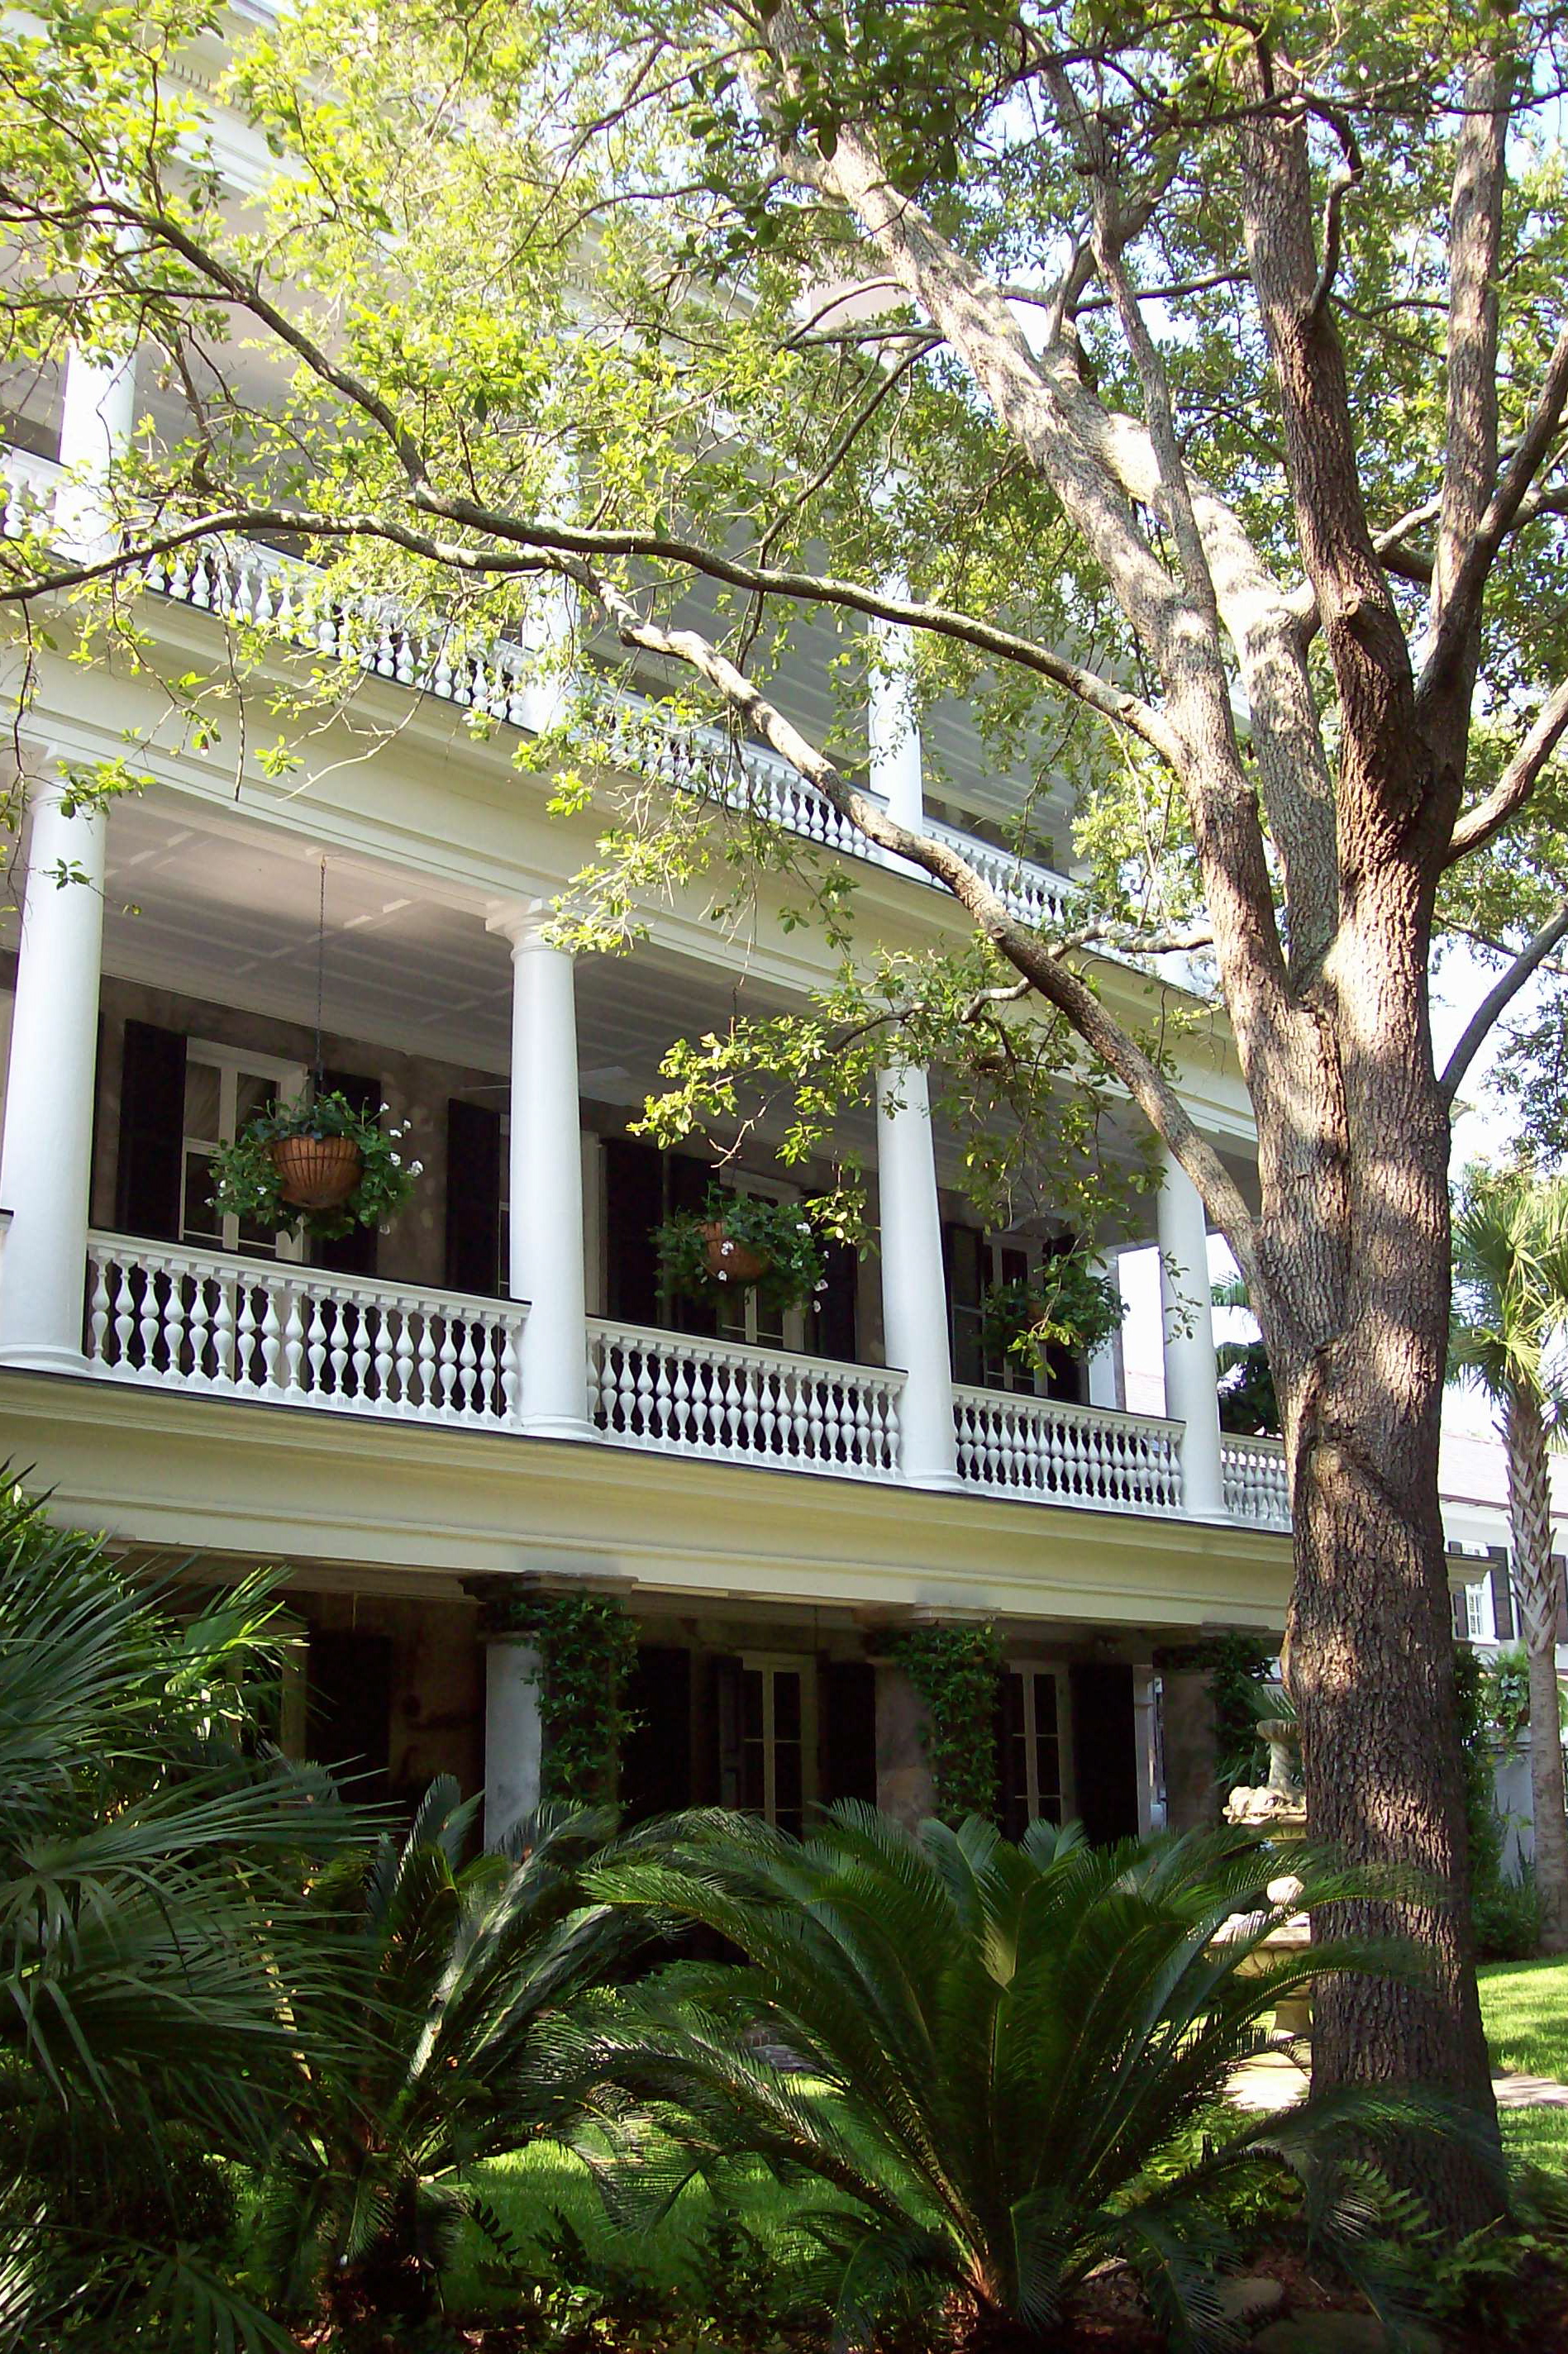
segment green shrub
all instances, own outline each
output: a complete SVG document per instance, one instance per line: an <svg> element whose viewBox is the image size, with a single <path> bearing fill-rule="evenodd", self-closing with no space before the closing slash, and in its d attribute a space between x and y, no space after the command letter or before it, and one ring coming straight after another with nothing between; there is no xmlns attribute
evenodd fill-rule
<svg viewBox="0 0 1568 2354"><path fill-rule="evenodd" d="M1498 1874L1480 1886L1472 1896L1471 1912L1478 1960L1525 1960L1538 1955L1540 1941L1540 1914L1533 1871L1527 1863L1516 1880Z"/></svg>

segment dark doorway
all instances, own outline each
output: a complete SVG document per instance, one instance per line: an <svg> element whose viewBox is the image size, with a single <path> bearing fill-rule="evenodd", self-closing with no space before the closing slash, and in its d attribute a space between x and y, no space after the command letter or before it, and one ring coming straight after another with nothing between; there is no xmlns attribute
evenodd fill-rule
<svg viewBox="0 0 1568 2354"><path fill-rule="evenodd" d="M1075 1808L1091 1842L1100 1845L1137 1835L1139 1826L1133 1670L1128 1664L1098 1662L1074 1664L1070 1676L1075 1773Z"/></svg>
<svg viewBox="0 0 1568 2354"><path fill-rule="evenodd" d="M307 1649L307 1754L313 1760L341 1769L349 1779L353 1795L367 1801L384 1802L389 1795L389 1757L393 1645L387 1636L312 1627Z"/></svg>
<svg viewBox="0 0 1568 2354"><path fill-rule="evenodd" d="M692 1803L692 1655L688 1649L675 1646L641 1645L628 1685L627 1704L635 1723L621 1761L620 1797L624 1819L630 1823L680 1810Z"/></svg>

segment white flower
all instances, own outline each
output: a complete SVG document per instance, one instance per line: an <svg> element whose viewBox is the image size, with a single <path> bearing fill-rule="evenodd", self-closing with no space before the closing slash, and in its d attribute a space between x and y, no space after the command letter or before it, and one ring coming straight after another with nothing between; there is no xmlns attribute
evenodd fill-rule
<svg viewBox="0 0 1568 2354"><path fill-rule="evenodd" d="M409 1175L416 1177L422 1173L423 1163L416 1159L409 1166Z"/></svg>
<svg viewBox="0 0 1568 2354"><path fill-rule="evenodd" d="M814 1288L815 1292L819 1294L826 1291L827 1284L825 1278L817 1282Z"/></svg>
<svg viewBox="0 0 1568 2354"><path fill-rule="evenodd" d="M392 1167L401 1167L400 1156L395 1150L390 1153L389 1158Z"/></svg>

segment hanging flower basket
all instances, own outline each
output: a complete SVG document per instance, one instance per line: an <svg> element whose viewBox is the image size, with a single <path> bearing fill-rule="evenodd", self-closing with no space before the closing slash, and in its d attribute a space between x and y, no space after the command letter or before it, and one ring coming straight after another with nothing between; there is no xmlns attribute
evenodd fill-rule
<svg viewBox="0 0 1568 2354"><path fill-rule="evenodd" d="M351 1137L292 1135L275 1139L268 1149L278 1173L281 1198L288 1205L313 1213L339 1209L355 1191L364 1172L364 1155L358 1142Z"/></svg>
<svg viewBox="0 0 1568 2354"><path fill-rule="evenodd" d="M990 1287L981 1301L981 1341L988 1356L1012 1355L1033 1369L1042 1368L1049 1347L1064 1347L1075 1355L1088 1354L1110 1340L1120 1328L1126 1309L1116 1279L1101 1271L1086 1251L1074 1250L1047 1258L1035 1276Z"/></svg>
<svg viewBox="0 0 1568 2354"><path fill-rule="evenodd" d="M703 1221L700 1229L704 1243L705 1263L709 1275L743 1287L757 1284L768 1271L772 1262L765 1253L733 1237L721 1220Z"/></svg>
<svg viewBox="0 0 1568 2354"><path fill-rule="evenodd" d="M768 1308L789 1310L805 1307L825 1285L823 1261L815 1228L803 1205L739 1193L715 1184L699 1213L679 1213L665 1221L654 1236L664 1275L676 1293L687 1298L715 1300L751 1288Z"/></svg>
<svg viewBox="0 0 1568 2354"><path fill-rule="evenodd" d="M214 1154L212 1208L246 1225L293 1235L302 1229L320 1239L345 1235L356 1225L385 1227L404 1207L422 1170L418 1161L405 1162L400 1150L408 1127L382 1127L378 1116L363 1112L335 1091L258 1114L233 1142Z"/></svg>

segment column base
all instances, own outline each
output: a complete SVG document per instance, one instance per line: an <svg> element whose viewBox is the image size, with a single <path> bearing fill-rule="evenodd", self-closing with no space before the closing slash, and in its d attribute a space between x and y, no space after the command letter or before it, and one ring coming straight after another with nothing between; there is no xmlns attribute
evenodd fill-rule
<svg viewBox="0 0 1568 2354"><path fill-rule="evenodd" d="M956 1493L966 1489L968 1484L956 1470L938 1469L928 1470L907 1470L902 1473L902 1485L927 1491Z"/></svg>
<svg viewBox="0 0 1568 2354"><path fill-rule="evenodd" d="M524 1416L519 1426L524 1436L583 1442L598 1442L603 1436L596 1426L585 1418L562 1416Z"/></svg>
<svg viewBox="0 0 1568 2354"><path fill-rule="evenodd" d="M90 1373L93 1368L82 1351L46 1344L14 1343L0 1346L0 1366L82 1375Z"/></svg>

